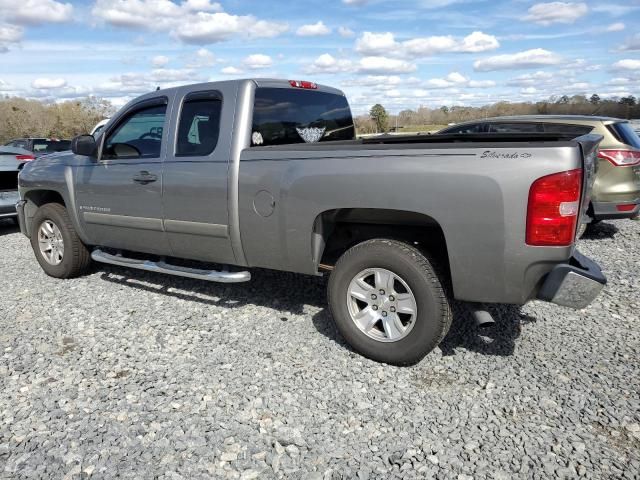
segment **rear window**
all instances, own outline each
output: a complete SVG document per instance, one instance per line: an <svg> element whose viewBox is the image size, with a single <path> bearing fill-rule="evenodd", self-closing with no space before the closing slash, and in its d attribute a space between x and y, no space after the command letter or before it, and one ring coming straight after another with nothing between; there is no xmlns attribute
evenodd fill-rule
<svg viewBox="0 0 640 480"><path fill-rule="evenodd" d="M558 133L567 134L584 135L589 133L593 130L593 126L581 125L559 124L552 123L548 123L544 125L545 132L550 133Z"/></svg>
<svg viewBox="0 0 640 480"><path fill-rule="evenodd" d="M446 134L461 134L482 133L485 131L484 127L484 123L476 123L474 124L468 124L451 127L443 130L437 133Z"/></svg>
<svg viewBox="0 0 640 480"><path fill-rule="evenodd" d="M616 138L617 140L630 146L636 148L640 148L640 138L628 122L621 122L607 125L607 127Z"/></svg>
<svg viewBox="0 0 640 480"><path fill-rule="evenodd" d="M346 140L351 140L355 138L355 131L351 112L346 98L341 95L313 90L297 90L285 88L256 88L252 130L252 146L259 146L278 145Z"/></svg>
<svg viewBox="0 0 640 480"><path fill-rule="evenodd" d="M489 133L543 133L544 129L543 125L539 123L519 122L513 122L511 123L489 123L488 130Z"/></svg>
<svg viewBox="0 0 640 480"><path fill-rule="evenodd" d="M65 151L70 149L71 142L67 140L33 140L33 153L51 153Z"/></svg>

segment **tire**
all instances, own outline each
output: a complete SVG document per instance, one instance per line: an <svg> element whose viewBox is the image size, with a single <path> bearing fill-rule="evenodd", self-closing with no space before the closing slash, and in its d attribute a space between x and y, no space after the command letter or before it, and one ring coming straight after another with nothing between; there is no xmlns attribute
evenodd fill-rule
<svg viewBox="0 0 640 480"><path fill-rule="evenodd" d="M330 276L328 287L328 302L333 318L340 333L356 351L373 360L395 365L408 365L417 363L438 345L448 332L452 319L451 309L443 275L438 274L433 262L417 249L400 241L385 239L374 239L356 245L341 256ZM386 284L388 289L379 288ZM362 322L360 327L356 321Z"/></svg>
<svg viewBox="0 0 640 480"><path fill-rule="evenodd" d="M50 203L39 207L34 216L31 231L31 244L37 260L47 275L62 279L80 276L88 270L91 262L90 253L88 249L82 242L75 231L65 207L56 203ZM52 240L50 243L40 232L44 226ZM62 254L54 255L52 250L46 248L51 246L51 242L55 244L55 248ZM40 250L40 239L46 240L43 243L45 251ZM52 255L47 254L49 250Z"/></svg>

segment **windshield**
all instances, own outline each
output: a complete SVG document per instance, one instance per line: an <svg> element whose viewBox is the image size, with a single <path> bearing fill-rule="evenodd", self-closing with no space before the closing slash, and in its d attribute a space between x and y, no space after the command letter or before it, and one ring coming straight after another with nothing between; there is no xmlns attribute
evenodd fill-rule
<svg viewBox="0 0 640 480"><path fill-rule="evenodd" d="M349 106L346 98L342 95L314 90L302 90L287 88L256 88L252 132L252 146L310 143L341 140L351 140L355 138L355 130Z"/></svg>
<svg viewBox="0 0 640 480"><path fill-rule="evenodd" d="M632 147L640 149L640 138L628 122L618 122L620 123L615 123L608 126L611 131L618 140Z"/></svg>

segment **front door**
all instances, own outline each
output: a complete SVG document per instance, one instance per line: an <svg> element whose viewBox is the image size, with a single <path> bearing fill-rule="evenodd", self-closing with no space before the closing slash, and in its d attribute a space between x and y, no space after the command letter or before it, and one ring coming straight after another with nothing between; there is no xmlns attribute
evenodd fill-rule
<svg viewBox="0 0 640 480"><path fill-rule="evenodd" d="M80 220L91 243L95 245L166 255L170 253L168 242L162 226L162 166L168 134L165 125L169 101L166 96L146 100L134 105L123 114L105 134L97 161L89 162L77 169L76 192L76 203Z"/></svg>
<svg viewBox="0 0 640 480"><path fill-rule="evenodd" d="M218 263L235 263L229 232L228 201L228 174L230 155L230 144L233 132L231 122L225 124L221 119L232 119L235 105L235 90L222 86L220 90L192 91L192 87L185 87L177 91L175 103L177 112L173 117L175 124L171 128L176 134L174 143L166 155L163 178L164 227L174 256Z"/></svg>

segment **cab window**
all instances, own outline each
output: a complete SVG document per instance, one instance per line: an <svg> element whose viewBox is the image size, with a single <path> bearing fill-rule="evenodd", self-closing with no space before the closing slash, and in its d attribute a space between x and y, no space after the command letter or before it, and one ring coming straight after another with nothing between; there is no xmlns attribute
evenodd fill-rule
<svg viewBox="0 0 640 480"><path fill-rule="evenodd" d="M448 134L467 134L480 133L484 133L485 129L483 123L477 123L473 124L468 124L456 126L447 129L439 133Z"/></svg>
<svg viewBox="0 0 640 480"><path fill-rule="evenodd" d="M198 92L188 96L183 104L178 130L176 149L176 156L206 156L213 152L217 144L219 136L222 101L217 92Z"/></svg>
<svg viewBox="0 0 640 480"><path fill-rule="evenodd" d="M160 154L167 106L163 104L139 109L130 114L112 131L108 135L105 141L102 157L104 159L143 158L158 158Z"/></svg>

